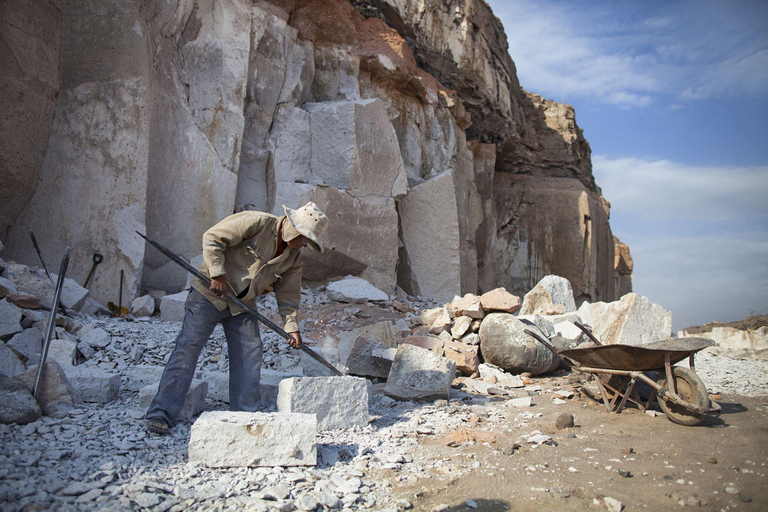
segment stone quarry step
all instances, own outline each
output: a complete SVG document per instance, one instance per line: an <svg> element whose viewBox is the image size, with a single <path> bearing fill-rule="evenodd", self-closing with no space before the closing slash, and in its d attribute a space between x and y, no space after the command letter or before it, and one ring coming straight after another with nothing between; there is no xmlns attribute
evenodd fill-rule
<svg viewBox="0 0 768 512"><path fill-rule="evenodd" d="M277 404L279 413L300 413L315 414L317 418L317 429L322 430L332 430L368 425L368 395L367 380L363 378L347 376L343 377L303 377L286 379L280 382Z"/></svg>
<svg viewBox="0 0 768 512"><path fill-rule="evenodd" d="M316 441L317 421L314 414L288 413L260 413L215 411L203 413L192 426L190 436L188 457L190 462L198 462L209 467L312 466L316 465Z"/></svg>

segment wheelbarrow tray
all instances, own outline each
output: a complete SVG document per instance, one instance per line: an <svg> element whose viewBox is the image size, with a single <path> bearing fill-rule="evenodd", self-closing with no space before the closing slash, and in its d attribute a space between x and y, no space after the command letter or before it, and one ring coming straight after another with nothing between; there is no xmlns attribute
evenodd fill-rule
<svg viewBox="0 0 768 512"><path fill-rule="evenodd" d="M557 355L569 358L582 366L615 370L630 371L651 371L664 369L666 356L669 355L669 363L674 364L683 360L695 353L714 344L713 340L705 338L691 337L685 338L663 340L640 346L618 344L569 349L558 351Z"/></svg>

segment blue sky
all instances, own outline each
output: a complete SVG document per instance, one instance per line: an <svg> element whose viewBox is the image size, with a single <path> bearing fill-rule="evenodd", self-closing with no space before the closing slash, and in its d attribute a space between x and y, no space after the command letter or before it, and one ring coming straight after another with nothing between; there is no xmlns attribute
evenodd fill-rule
<svg viewBox="0 0 768 512"><path fill-rule="evenodd" d="M520 82L525 89L574 106L577 120L591 146L595 179L612 205L611 224L614 234L630 246L635 264L634 290L672 311L674 330L711 321L733 321L755 314L768 314L768 1L618 1L492 0L488 2L503 23Z"/></svg>

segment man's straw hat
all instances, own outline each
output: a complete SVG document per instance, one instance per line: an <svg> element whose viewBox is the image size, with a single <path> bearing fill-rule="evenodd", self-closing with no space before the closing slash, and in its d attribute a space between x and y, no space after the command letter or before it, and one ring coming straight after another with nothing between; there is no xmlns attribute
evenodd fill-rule
<svg viewBox="0 0 768 512"><path fill-rule="evenodd" d="M310 248L318 252L322 252L322 247L319 241L320 237L328 225L329 219L317 206L314 202L310 202L296 210L291 209L283 205L282 207L287 217L294 228L308 239Z"/></svg>

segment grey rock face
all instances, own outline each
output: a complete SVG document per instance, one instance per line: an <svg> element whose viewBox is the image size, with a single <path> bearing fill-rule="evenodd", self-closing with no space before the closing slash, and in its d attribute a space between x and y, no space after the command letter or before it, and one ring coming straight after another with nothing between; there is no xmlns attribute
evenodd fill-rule
<svg viewBox="0 0 768 512"><path fill-rule="evenodd" d="M335 375L331 370L321 363L317 361L302 350L300 363L303 370L303 375L310 377L330 377ZM338 348L332 347L312 347L312 350L325 359L329 363L338 369L340 365L339 358L339 352Z"/></svg>
<svg viewBox="0 0 768 512"><path fill-rule="evenodd" d="M33 397L31 393L23 383L0 373L0 423L7 424L11 423L26 424L36 420L41 417L42 411Z"/></svg>
<svg viewBox="0 0 768 512"><path fill-rule="evenodd" d="M0 341L0 374L11 377L24 371L24 365L22 362L11 349L6 346L6 344Z"/></svg>
<svg viewBox="0 0 768 512"><path fill-rule="evenodd" d="M26 366L34 365L39 363L42 347L43 338L39 329L33 327L25 330L15 335L8 341L7 346L19 353L26 358Z"/></svg>
<svg viewBox="0 0 768 512"><path fill-rule="evenodd" d="M366 380L358 377L310 377L284 379L280 384L277 403L278 411L282 413L304 413L316 415L318 430L330 430L351 428L355 426L366 426L368 422L368 393Z"/></svg>
<svg viewBox="0 0 768 512"><path fill-rule="evenodd" d="M505 313L492 313L484 318L479 331L481 351L486 361L514 374L529 372L533 375L545 373L551 370L556 364L554 356L546 347L524 332L525 328L535 328L532 324L527 326L512 315Z"/></svg>
<svg viewBox="0 0 768 512"><path fill-rule="evenodd" d="M19 308L3 299L4 300L0 300L0 340L9 340L14 335L22 331L22 328L20 324L22 318L22 314Z"/></svg>
<svg viewBox="0 0 768 512"><path fill-rule="evenodd" d="M192 426L189 444L189 460L210 467L306 466L314 466L316 462L316 444L317 421L313 414L292 413L288 414L276 413L220 412L205 412Z"/></svg>
<svg viewBox="0 0 768 512"><path fill-rule="evenodd" d="M449 399L451 385L456 373L456 363L425 349L404 343L398 347L388 378L384 392L388 395L402 400L423 399Z"/></svg>

